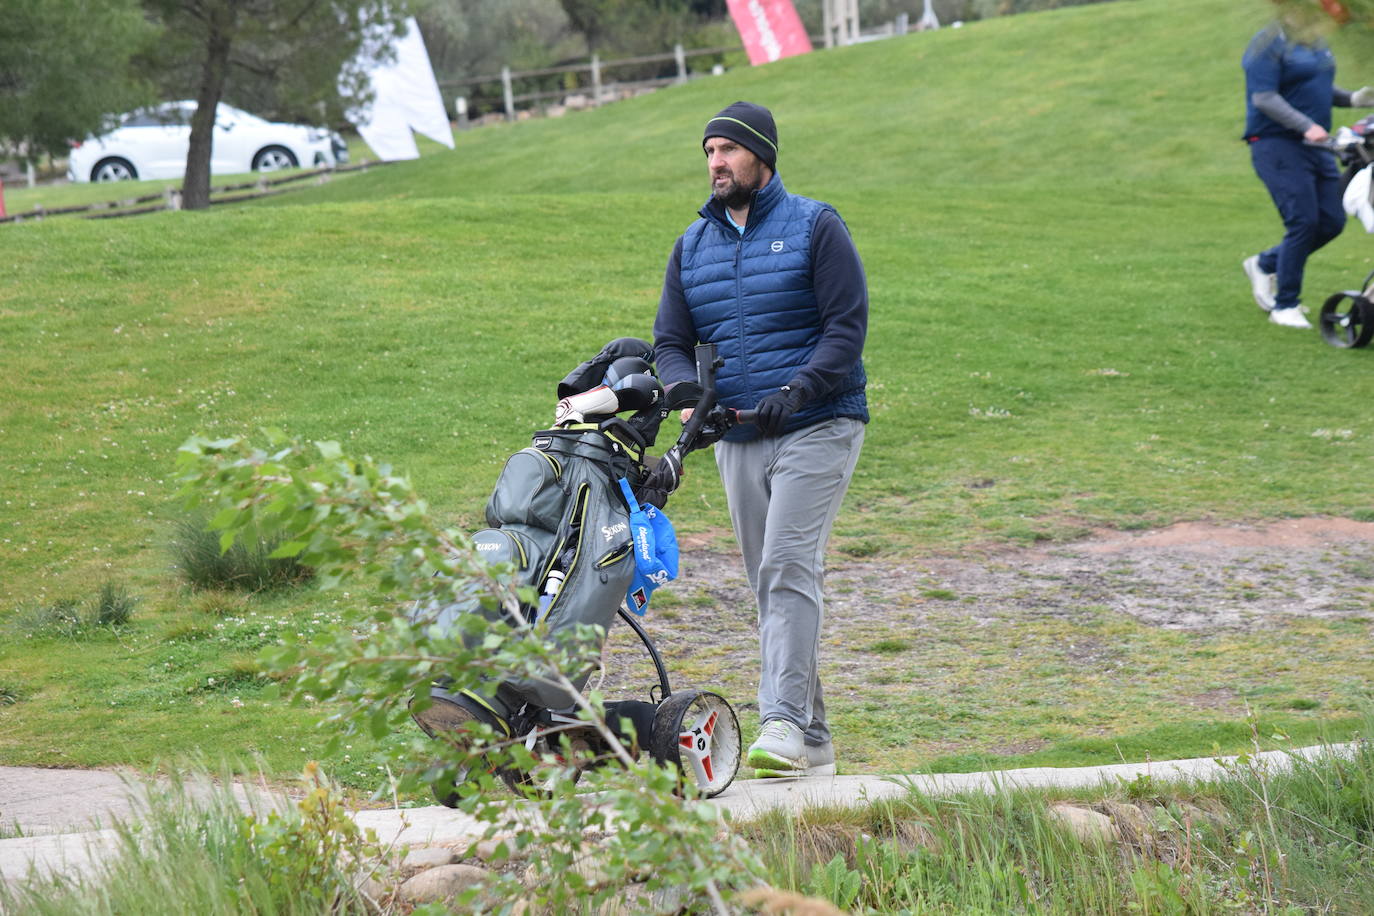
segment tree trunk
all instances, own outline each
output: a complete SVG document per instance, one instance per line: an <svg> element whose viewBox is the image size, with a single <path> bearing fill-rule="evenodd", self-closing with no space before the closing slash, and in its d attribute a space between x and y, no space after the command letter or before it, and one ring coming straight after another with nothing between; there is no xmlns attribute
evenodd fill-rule
<svg viewBox="0 0 1374 916"><path fill-rule="evenodd" d="M236 13L231 4L214 6L208 23L206 55L202 71L201 83L197 97L197 108L192 118L187 159L182 191L182 207L189 210L207 209L210 204L210 166L213 149L213 133L217 106L223 92L236 20Z"/></svg>

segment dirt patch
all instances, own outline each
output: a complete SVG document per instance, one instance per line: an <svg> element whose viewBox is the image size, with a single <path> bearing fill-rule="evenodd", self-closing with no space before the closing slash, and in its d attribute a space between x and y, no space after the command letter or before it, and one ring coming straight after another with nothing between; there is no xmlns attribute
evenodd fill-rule
<svg viewBox="0 0 1374 916"><path fill-rule="evenodd" d="M1202 522L1181 523L1162 529L1134 534L1111 531L1099 531L1094 539L1079 545L1084 551L1094 553L1109 553L1157 548L1185 548L1200 553L1213 553L1226 548L1279 548L1284 549L1325 548L1345 541L1374 545L1374 523L1332 518L1304 518L1279 521L1262 526L1219 525Z"/></svg>
<svg viewBox="0 0 1374 916"><path fill-rule="evenodd" d="M878 670L894 639L906 634L919 640L930 619L957 616L976 626L1006 627L1025 617L1073 617L1087 610L1127 615L1150 627L1208 633L1223 631L1249 632L1296 619L1374 618L1374 523L1312 517L1260 525L1181 524L1142 533L1107 531L1082 541L1052 546L911 559L831 557L827 571L823 656L831 667ZM754 605L737 553L712 547L715 538L684 539L682 573L651 609L644 625L673 666L710 672L757 669L757 633ZM1083 638L1064 648L1066 662L1087 671L1112 671L1120 649L1110 643ZM1188 704L1198 708L1232 708L1236 698L1219 693L1197 697ZM643 649L622 635L612 639L612 652L625 661Z"/></svg>

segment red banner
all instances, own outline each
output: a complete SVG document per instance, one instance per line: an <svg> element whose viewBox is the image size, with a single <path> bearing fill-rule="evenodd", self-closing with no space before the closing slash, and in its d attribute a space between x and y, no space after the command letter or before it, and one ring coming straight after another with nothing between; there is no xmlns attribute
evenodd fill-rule
<svg viewBox="0 0 1374 916"><path fill-rule="evenodd" d="M811 42L791 0L728 0L728 7L752 65L767 63L786 57L811 52Z"/></svg>
<svg viewBox="0 0 1374 916"><path fill-rule="evenodd" d="M1321 4L1328 14L1342 24L1348 23L1350 16L1349 11L1340 0L1321 0Z"/></svg>

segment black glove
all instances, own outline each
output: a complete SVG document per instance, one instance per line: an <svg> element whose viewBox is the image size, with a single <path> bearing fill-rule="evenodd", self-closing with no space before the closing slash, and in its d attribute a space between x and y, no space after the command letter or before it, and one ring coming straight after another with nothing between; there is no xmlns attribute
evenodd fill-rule
<svg viewBox="0 0 1374 916"><path fill-rule="evenodd" d="M695 435L688 446L688 451L694 451L707 448L723 438L733 424L731 416L727 409L719 405L715 405L705 416L702 424L697 430Z"/></svg>
<svg viewBox="0 0 1374 916"><path fill-rule="evenodd" d="M677 489L681 482L683 467L681 457L676 447L672 447L658 459L645 459L649 471L644 480L636 489L636 496L641 503L648 503L662 509L666 503L668 496Z"/></svg>
<svg viewBox="0 0 1374 916"><path fill-rule="evenodd" d="M788 419L798 410L805 398L805 393L801 388L792 386L783 386L780 390L763 398L756 406L756 415L755 424L764 436L776 436L782 432Z"/></svg>

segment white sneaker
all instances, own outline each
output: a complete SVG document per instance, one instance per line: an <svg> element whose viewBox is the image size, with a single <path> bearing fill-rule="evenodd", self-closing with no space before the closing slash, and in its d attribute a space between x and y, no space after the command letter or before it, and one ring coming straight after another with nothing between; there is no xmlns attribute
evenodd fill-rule
<svg viewBox="0 0 1374 916"><path fill-rule="evenodd" d="M1259 255L1253 255L1243 260L1242 265L1244 271L1250 281L1254 298L1259 307L1266 312L1273 310L1275 305L1276 275L1265 273L1259 268Z"/></svg>
<svg viewBox="0 0 1374 916"><path fill-rule="evenodd" d="M1269 312L1269 322L1283 326L1298 329L1311 329L1312 325L1303 315L1299 307L1287 307L1273 310Z"/></svg>

